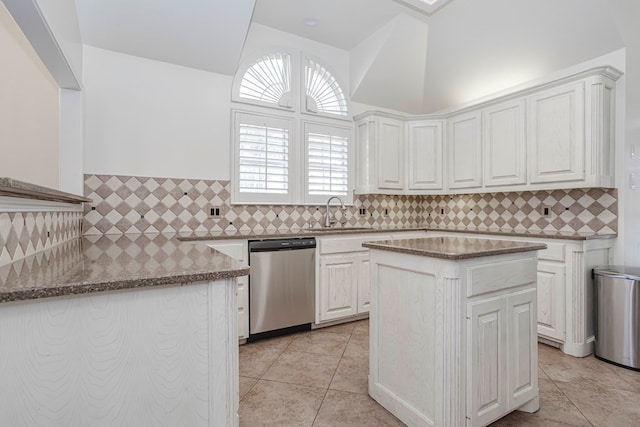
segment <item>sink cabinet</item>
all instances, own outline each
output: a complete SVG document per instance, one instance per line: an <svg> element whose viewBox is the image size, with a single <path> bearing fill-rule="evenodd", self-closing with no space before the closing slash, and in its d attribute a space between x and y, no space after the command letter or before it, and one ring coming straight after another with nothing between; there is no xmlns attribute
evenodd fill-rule
<svg viewBox="0 0 640 427"><path fill-rule="evenodd" d="M370 306L371 290L369 255L369 250L361 246L363 242L423 237L426 233L422 231L412 232L403 232L375 233L348 235L333 235L317 237L316 286L316 325L330 322L349 321L358 316L368 315Z"/></svg>

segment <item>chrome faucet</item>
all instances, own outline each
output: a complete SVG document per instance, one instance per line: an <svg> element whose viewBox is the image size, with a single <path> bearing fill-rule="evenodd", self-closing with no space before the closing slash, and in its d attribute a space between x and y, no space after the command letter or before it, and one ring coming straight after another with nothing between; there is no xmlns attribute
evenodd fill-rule
<svg viewBox="0 0 640 427"><path fill-rule="evenodd" d="M333 199L337 199L340 202L341 210L346 210L345 204L344 203L342 199L338 196L331 196L328 200L326 204L326 211L324 219L324 227L330 227L337 222L335 215L330 213L330 203Z"/></svg>

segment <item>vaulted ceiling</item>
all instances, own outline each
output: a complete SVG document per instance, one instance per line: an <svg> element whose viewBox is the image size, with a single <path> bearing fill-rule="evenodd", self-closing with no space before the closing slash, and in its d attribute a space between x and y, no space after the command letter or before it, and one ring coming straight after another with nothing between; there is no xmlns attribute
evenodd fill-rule
<svg viewBox="0 0 640 427"><path fill-rule="evenodd" d="M107 49L224 74L233 75L237 69L249 26L254 22L326 44L348 52L350 59L350 88L353 101L413 113L433 112L470 101L624 47L624 43L610 14L609 0L440 0L426 13L420 8L422 2L431 7L431 1L418 0L183 0L179 2L166 0L77 0L80 26L84 43Z"/></svg>

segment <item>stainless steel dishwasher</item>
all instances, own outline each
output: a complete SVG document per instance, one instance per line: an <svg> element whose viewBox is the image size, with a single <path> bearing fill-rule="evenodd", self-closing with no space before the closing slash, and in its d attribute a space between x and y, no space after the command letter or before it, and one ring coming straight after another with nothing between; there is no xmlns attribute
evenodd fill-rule
<svg viewBox="0 0 640 427"><path fill-rule="evenodd" d="M314 320L315 306L315 253L316 243L315 238L294 238L290 239L272 239L249 242L250 285L249 294L250 339L263 337L273 331L280 331L303 325L308 329Z"/></svg>

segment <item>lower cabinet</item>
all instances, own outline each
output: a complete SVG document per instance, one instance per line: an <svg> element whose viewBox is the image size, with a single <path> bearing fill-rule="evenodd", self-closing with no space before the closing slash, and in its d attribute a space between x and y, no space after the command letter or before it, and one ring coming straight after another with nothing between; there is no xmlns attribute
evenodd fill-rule
<svg viewBox="0 0 640 427"><path fill-rule="evenodd" d="M506 235L491 235L436 231L427 233L427 237L456 236L494 240L507 240L541 242L547 244L547 249L538 252L537 281L538 294L537 305L537 333L540 340L546 343L558 346L564 353L577 357L584 357L593 353L594 333L594 303L592 269L598 266L611 264L613 239L596 239L578 240L553 238L513 237Z"/></svg>
<svg viewBox="0 0 640 427"><path fill-rule="evenodd" d="M243 343L248 339L249 335L249 276L244 276L236 278L237 286L236 290L237 300L237 321L238 339ZM206 245L244 264L248 264L248 240L229 240L224 239L206 242Z"/></svg>
<svg viewBox="0 0 640 427"><path fill-rule="evenodd" d="M535 288L496 297L484 299L470 303L467 307L469 357L468 406L470 425L486 425L510 411L521 406L535 398L538 392L536 371L537 363L537 352L534 348L537 340L535 327L536 299Z"/></svg>
<svg viewBox="0 0 640 427"><path fill-rule="evenodd" d="M371 296L371 285L369 255L369 250L361 246L364 241L373 241L417 238L426 236L425 231L394 231L390 232L346 235L337 235L317 237L316 308L316 324L343 320L347 321L354 317L369 313Z"/></svg>
<svg viewBox="0 0 640 427"><path fill-rule="evenodd" d="M537 275L538 285L538 333L552 339L564 341L565 337L565 265L541 260L538 263Z"/></svg>
<svg viewBox="0 0 640 427"><path fill-rule="evenodd" d="M357 280L360 270L358 263L359 260L357 255L347 254L321 256L319 264L320 268L319 275L319 295L320 321L328 321L356 315L358 310L358 304L357 297L358 293Z"/></svg>
<svg viewBox="0 0 640 427"><path fill-rule="evenodd" d="M321 322L335 320L369 312L370 292L370 280L368 252L364 251L355 253L329 255L321 256L319 264L320 269L319 274L319 318Z"/></svg>

